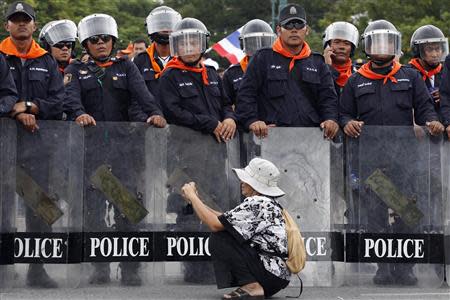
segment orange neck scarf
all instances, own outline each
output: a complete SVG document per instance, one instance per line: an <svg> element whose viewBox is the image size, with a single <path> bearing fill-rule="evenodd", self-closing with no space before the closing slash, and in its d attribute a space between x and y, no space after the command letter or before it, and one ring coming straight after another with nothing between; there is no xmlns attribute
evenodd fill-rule
<svg viewBox="0 0 450 300"><path fill-rule="evenodd" d="M172 68L184 70L193 72L197 73L201 73L203 82L206 86L207 85L209 84L207 72L207 69L203 63L201 63L201 68L190 67L185 65L182 61L177 58L179 57L175 57L169 61L163 70L162 69L161 75L168 69Z"/></svg>
<svg viewBox="0 0 450 300"><path fill-rule="evenodd" d="M424 81L428 78L432 79L430 78L442 71L442 64L440 64L435 68L429 71L425 70L421 64L420 63L418 58L414 58L409 61L409 63L413 66L418 70L419 70L422 75L423 75L423 79Z"/></svg>
<svg viewBox="0 0 450 300"><path fill-rule="evenodd" d="M290 52L283 48L280 38L277 38L277 39L273 45L272 50L288 58L292 58L292 59L289 65L289 70L290 72L293 68L296 60L300 60L309 57L311 53L311 50L307 42L303 42L303 46L302 49L299 54L295 55L291 54Z"/></svg>
<svg viewBox="0 0 450 300"><path fill-rule="evenodd" d="M156 78L159 78L161 71L162 71L160 67L156 61L154 57L155 51L156 50L155 47L156 47L155 43L152 43L146 50L147 54L148 53L152 67L156 74L155 75Z"/></svg>
<svg viewBox="0 0 450 300"><path fill-rule="evenodd" d="M24 59L34 59L42 56L46 54L48 52L42 48L33 40L30 48L28 52L29 53L23 54L19 53L16 46L13 42L10 36L6 38L0 44L0 51L7 55L15 56Z"/></svg>
<svg viewBox="0 0 450 300"><path fill-rule="evenodd" d="M386 75L378 74L374 72L370 69L370 66L371 62L369 61L361 67L358 71L361 75L369 79L376 80L384 79L382 84L386 84L386 83L388 79L392 81L393 83L397 83L397 79L393 76L401 69L401 64L395 61L393 61L393 67L390 73Z"/></svg>
<svg viewBox="0 0 450 300"><path fill-rule="evenodd" d="M345 64L339 65L333 64L332 66L339 72L339 76L336 80L336 83L341 87L345 86L346 83L349 78L352 74L352 60L349 58L347 62Z"/></svg>
<svg viewBox="0 0 450 300"><path fill-rule="evenodd" d="M98 66L102 68L106 68L112 65L114 64L112 63L114 62L110 61L103 63L95 61L95 62Z"/></svg>
<svg viewBox="0 0 450 300"><path fill-rule="evenodd" d="M245 56L240 62L241 69L242 69L244 73L246 72L249 60L249 56Z"/></svg>

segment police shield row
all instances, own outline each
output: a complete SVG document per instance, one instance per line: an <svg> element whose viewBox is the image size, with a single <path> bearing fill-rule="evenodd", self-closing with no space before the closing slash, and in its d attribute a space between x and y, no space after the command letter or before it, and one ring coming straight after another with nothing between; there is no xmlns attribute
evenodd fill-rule
<svg viewBox="0 0 450 300"><path fill-rule="evenodd" d="M450 112L448 107L450 79L444 77L438 89L442 67L440 63L448 52L447 40L440 30L430 25L419 28L413 36L411 44L415 57L408 66L402 66L396 60L401 54L401 35L390 22L382 20L371 22L361 37L369 61L357 70L351 62L351 57L358 45L359 34L353 25L343 22L332 23L326 30L324 41L324 55L312 51L305 40L308 33L307 18L304 8L291 3L281 10L275 36L268 24L260 20L252 20L245 25L240 37L246 56L240 63L229 68L222 81L216 71L202 63L202 58L208 47L209 33L205 25L197 19L183 18L171 8L162 6L152 10L146 20L148 34L152 43L145 52L135 57L134 61L113 57L113 49L118 37L117 24L110 15L94 14L82 19L77 26L70 20L55 21L44 26L40 35L44 50L32 39L36 17L33 7L23 2L15 2L9 6L6 14L8 37L0 45L2 71L0 113L15 119L32 132L40 129L37 120L61 119L64 115L82 126L96 125L96 121L135 121L144 122L163 128L167 123L181 125L212 135L219 143L233 138L238 124L260 137L268 137L269 127L321 127L327 139L334 139L341 125L347 135L358 138L364 125L383 125L426 126L433 136L442 133L450 118ZM45 273L42 265L30 267L29 284L51 287L56 285ZM74 48L76 37L91 58L86 62L70 61L70 51ZM130 264L125 268L124 284L141 284L134 271L138 266ZM95 270L91 282L96 283L109 282L109 273L99 265ZM409 272L410 278L405 283L414 285L414 276Z"/></svg>

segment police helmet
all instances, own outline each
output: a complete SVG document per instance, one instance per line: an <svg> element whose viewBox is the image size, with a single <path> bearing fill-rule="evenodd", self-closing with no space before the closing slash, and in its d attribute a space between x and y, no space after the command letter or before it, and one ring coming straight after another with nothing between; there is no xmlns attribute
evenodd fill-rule
<svg viewBox="0 0 450 300"><path fill-rule="evenodd" d="M323 49L330 45L331 40L336 39L344 40L350 42L352 46L351 56L353 56L355 49L358 47L359 35L358 29L352 24L347 22L334 22L328 26L325 30L323 37Z"/></svg>
<svg viewBox="0 0 450 300"><path fill-rule="evenodd" d="M173 31L174 25L182 19L181 15L178 12L171 8L166 6L161 6L152 10L149 14L146 19L146 24L148 35L151 35L158 32L166 31L170 32Z"/></svg>
<svg viewBox="0 0 450 300"><path fill-rule="evenodd" d="M170 35L170 50L171 56L180 56L196 54L204 54L208 46L208 42L210 34L205 26L202 22L197 19L193 18L184 18L175 25L173 31Z"/></svg>
<svg viewBox="0 0 450 300"><path fill-rule="evenodd" d="M377 21L370 22L363 33L361 42L363 45L363 49L367 56L375 55L382 55L401 56L401 34L396 28L393 24L388 21L384 20L375 20Z"/></svg>
<svg viewBox="0 0 450 300"><path fill-rule="evenodd" d="M90 37L103 34L109 35L113 37L113 43L118 37L118 33L117 24L114 18L106 14L93 14L83 18L78 25L78 36L80 43L84 46L84 42Z"/></svg>
<svg viewBox="0 0 450 300"><path fill-rule="evenodd" d="M444 35L442 31L438 27L431 25L425 25L418 28L413 34L411 38L410 45L411 50L414 57L419 58L425 58L425 50L429 49L429 47L434 47L440 52L442 52L440 59L440 61L444 61L449 52L448 48L448 39Z"/></svg>
<svg viewBox="0 0 450 300"><path fill-rule="evenodd" d="M247 54L245 55L251 56L259 49L267 47L271 47L275 40L276 36L273 31L269 24L262 20L258 19L253 19L244 25L240 34L239 41L240 39L241 49Z"/></svg>
<svg viewBox="0 0 450 300"><path fill-rule="evenodd" d="M44 26L40 32L39 36L39 40L46 50L49 50L51 46L63 41L68 42L73 42L72 48L73 50L75 42L77 38L77 26L73 21L69 20L58 20L56 21L52 21L44 25Z"/></svg>

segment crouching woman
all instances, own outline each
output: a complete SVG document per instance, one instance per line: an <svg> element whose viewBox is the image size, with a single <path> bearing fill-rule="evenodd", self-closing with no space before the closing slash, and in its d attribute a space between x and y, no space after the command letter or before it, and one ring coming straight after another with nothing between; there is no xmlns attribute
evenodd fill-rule
<svg viewBox="0 0 450 300"><path fill-rule="evenodd" d="M239 287L235 290L224 295L222 299L263 299L271 296L287 286L291 275L284 261L287 256L287 239L282 210L276 199L285 193L277 186L280 173L276 166L269 161L255 157L244 169L232 169L241 182L241 192L245 199L240 205L224 213L213 210L200 200L194 181L182 186L182 195L187 202L192 204L193 209L202 222L208 225L212 232L209 243L218 288Z"/></svg>

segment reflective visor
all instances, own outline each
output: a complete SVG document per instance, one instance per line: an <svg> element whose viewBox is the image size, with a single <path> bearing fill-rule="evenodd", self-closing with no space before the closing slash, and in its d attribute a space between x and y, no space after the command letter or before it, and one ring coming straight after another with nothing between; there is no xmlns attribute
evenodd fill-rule
<svg viewBox="0 0 450 300"><path fill-rule="evenodd" d="M364 47L366 54L371 55L384 55L401 56L401 37L400 33L386 30L375 30L364 35Z"/></svg>
<svg viewBox="0 0 450 300"><path fill-rule="evenodd" d="M242 39L243 43L243 51L247 54L245 55L251 56L258 50L262 48L271 47L274 42L276 38L276 34L262 33L251 33L251 34L244 35Z"/></svg>
<svg viewBox="0 0 450 300"><path fill-rule="evenodd" d="M415 41L415 44L418 44L419 48L420 58L431 64L436 64L440 62L444 61L449 52L448 39L446 38L434 38L436 39L419 40Z"/></svg>
<svg viewBox="0 0 450 300"><path fill-rule="evenodd" d="M146 18L147 30L149 35L157 32L161 32L166 31L171 32L173 29L175 24L182 19L180 14L174 11L161 11L150 15Z"/></svg>
<svg viewBox="0 0 450 300"><path fill-rule="evenodd" d="M207 37L205 33L200 32L196 30L185 30L177 32L171 34L169 39L171 56L180 56L200 54L206 52Z"/></svg>
<svg viewBox="0 0 450 300"><path fill-rule="evenodd" d="M49 25L44 34L45 40L52 46L57 43L63 41L70 41L75 42L77 35L77 28L74 22L67 20L62 21L58 21L53 23Z"/></svg>

